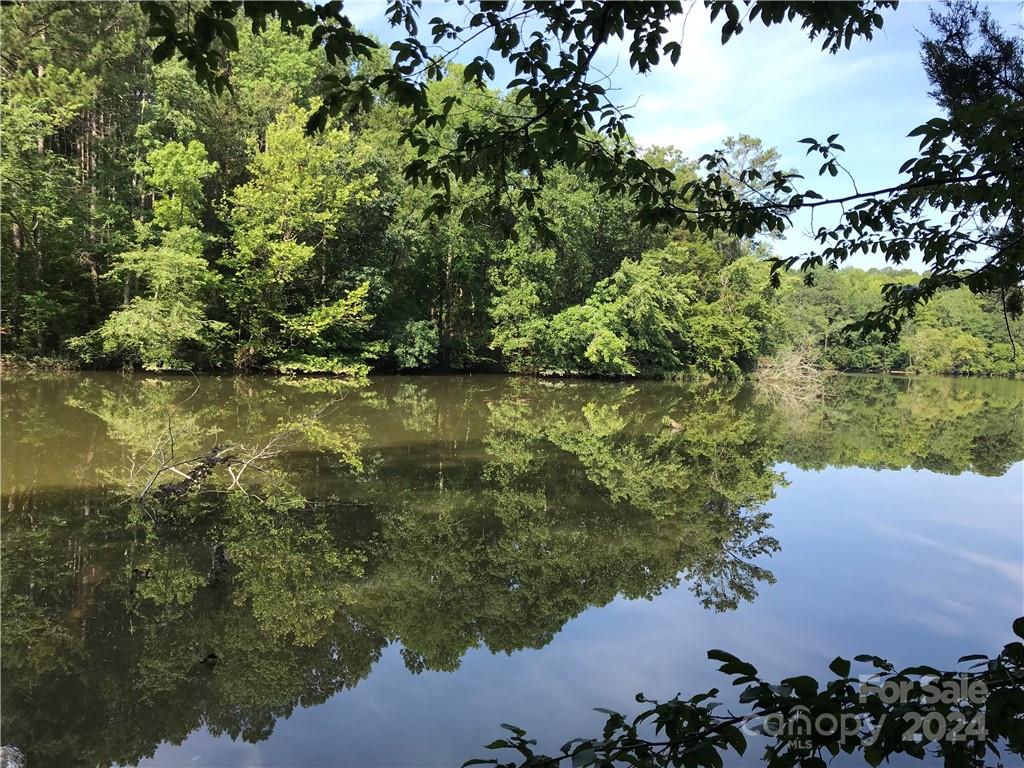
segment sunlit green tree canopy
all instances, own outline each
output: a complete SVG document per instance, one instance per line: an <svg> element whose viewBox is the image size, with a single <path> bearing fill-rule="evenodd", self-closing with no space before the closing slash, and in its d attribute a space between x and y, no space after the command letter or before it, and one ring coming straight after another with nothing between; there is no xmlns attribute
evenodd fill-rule
<svg viewBox="0 0 1024 768"><path fill-rule="evenodd" d="M341 3L211 3L186 7L176 3L69 3L49 1L4 4L3 115L3 331L6 351L26 358L57 357L78 365L165 370L267 370L359 374L368 370L493 369L546 374L732 376L754 370L760 359L798 348L817 364L847 370L901 370L969 375L1014 374L1022 366L1015 339L1020 331L1021 44L980 9L961 4L938 10L921 51L940 115L916 131L922 147L886 188L823 200L783 166L781 153L749 136L722 137L722 150L690 159L670 147L637 147L625 115L590 64L601 46L624 41L634 73L672 65L687 53L665 31L687 8L677 3L483 3L438 5L434 20L416 3L395 2L386 12L400 39L388 48L352 26ZM751 25L799 25L826 57L849 46L870 46L895 3L708 3L691 10L712 15L725 43ZM796 212L822 208L814 252L782 262L772 243ZM842 174L841 146L835 136L798 145L820 159L822 175ZM892 270L867 273L830 269L864 253L882 254ZM926 266L924 275L902 269L913 255ZM780 268L800 265L806 286Z"/></svg>

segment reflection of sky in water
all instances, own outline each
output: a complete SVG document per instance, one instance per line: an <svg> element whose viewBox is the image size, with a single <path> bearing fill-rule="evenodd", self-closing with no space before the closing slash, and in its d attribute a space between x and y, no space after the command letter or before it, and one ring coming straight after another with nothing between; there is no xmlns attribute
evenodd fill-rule
<svg viewBox="0 0 1024 768"><path fill-rule="evenodd" d="M596 735L603 721L593 706L635 711L634 693L664 698L729 683L703 655L708 648L722 647L755 664L770 679L804 672L823 676L832 657L871 651L899 664L922 663L946 666L965 653L995 651L1008 640L1011 620L1024 612L1024 464L1017 464L1002 478L849 468L810 472L782 466L790 482L767 507L782 547L769 561L779 583L761 586L759 598L725 614L708 613L683 585L651 601L617 600L570 621L547 647L504 656L480 648L466 653L457 672L409 674L395 646L387 648L367 680L316 708L295 711L290 719L278 721L270 739L254 746L197 732L176 748L165 744L146 765L312 766L317 765L458 765L470 757L491 756L479 745L500 736L499 722L515 722L552 750L570 737ZM741 764L758 765L759 751L753 745Z"/></svg>

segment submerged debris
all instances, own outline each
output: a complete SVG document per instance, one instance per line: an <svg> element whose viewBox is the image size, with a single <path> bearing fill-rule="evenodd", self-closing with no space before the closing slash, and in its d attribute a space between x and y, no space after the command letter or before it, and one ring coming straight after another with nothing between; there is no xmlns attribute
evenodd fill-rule
<svg viewBox="0 0 1024 768"><path fill-rule="evenodd" d="M167 500L182 495L202 482L213 470L217 466L228 462L233 458L227 447L214 446L208 453L186 463L192 466L186 473L178 472L183 476L180 481L163 485L153 491L152 496L158 500Z"/></svg>
<svg viewBox="0 0 1024 768"><path fill-rule="evenodd" d="M27 762L25 755L17 747L10 745L4 745L0 747L0 768L26 768Z"/></svg>

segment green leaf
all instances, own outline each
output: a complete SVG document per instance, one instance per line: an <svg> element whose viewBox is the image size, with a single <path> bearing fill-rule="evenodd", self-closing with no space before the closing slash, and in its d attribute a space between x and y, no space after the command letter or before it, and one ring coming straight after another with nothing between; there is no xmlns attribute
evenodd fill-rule
<svg viewBox="0 0 1024 768"><path fill-rule="evenodd" d="M851 668L851 662L841 657L837 657L829 664L829 669L839 676L844 678L848 676Z"/></svg>
<svg viewBox="0 0 1024 768"><path fill-rule="evenodd" d="M168 59L174 54L176 46L174 38L169 37L154 48L152 55L154 63L159 63Z"/></svg>
<svg viewBox="0 0 1024 768"><path fill-rule="evenodd" d="M803 675L785 679L780 682L784 685L787 685L793 688L796 693L801 697L807 697L812 696L817 692L818 684L816 680L809 676Z"/></svg>
<svg viewBox="0 0 1024 768"><path fill-rule="evenodd" d="M727 662L737 662L741 659L732 654L719 649L712 649L707 652L708 659L713 660Z"/></svg>
<svg viewBox="0 0 1024 768"><path fill-rule="evenodd" d="M936 668L926 665L918 665L920 666L909 667L902 670L899 674L909 676L937 676L941 674Z"/></svg>
<svg viewBox="0 0 1024 768"><path fill-rule="evenodd" d="M708 659L725 662L718 668L723 673L731 675L756 676L758 670L753 665L740 659L732 654L718 649L713 649L707 652Z"/></svg>
<svg viewBox="0 0 1024 768"><path fill-rule="evenodd" d="M723 732L728 742L737 753L742 756L745 752L747 746L747 742L743 733L737 728L730 728Z"/></svg>
<svg viewBox="0 0 1024 768"><path fill-rule="evenodd" d="M573 768L585 768L592 765L596 762L596 754L592 745L578 750L573 753L571 763Z"/></svg>

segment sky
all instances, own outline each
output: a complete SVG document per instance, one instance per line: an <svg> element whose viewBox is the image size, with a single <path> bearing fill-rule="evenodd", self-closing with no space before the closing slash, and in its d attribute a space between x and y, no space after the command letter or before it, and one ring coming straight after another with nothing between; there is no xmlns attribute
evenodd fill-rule
<svg viewBox="0 0 1024 768"><path fill-rule="evenodd" d="M833 55L825 53L794 24L765 29L757 22L723 46L720 41L720 22L712 26L702 2L696 2L685 18L671 25L669 38L681 39L683 54L677 67L666 62L644 77L629 70L627 44L616 41L599 52L593 65L610 76L615 98L634 118L629 129L641 144L673 145L694 157L717 147L725 137L745 132L780 150L783 167L803 172L808 186L826 195L854 192L849 178L817 177L819 163L805 155L806 146L797 143L804 137L824 138L836 132L846 151L841 159L862 190L887 187L898 180L898 168L917 149L917 140L906 136L915 127L940 113L928 94L929 87L919 56L921 35L930 31L929 2L903 2L897 10L885 13L884 29L871 41L855 41L851 49ZM344 6L356 25L389 41L397 36L383 18L384 1L350 0ZM834 220L820 210L813 224L809 215L800 217L784 239L772 245L781 256L799 255L812 249L811 228ZM1024 33L1024 6L1017 0L986 3L1004 29ZM425 1L421 17L426 21L434 14L450 16L455 4ZM884 267L881 257L863 254L849 261L850 266Z"/></svg>

